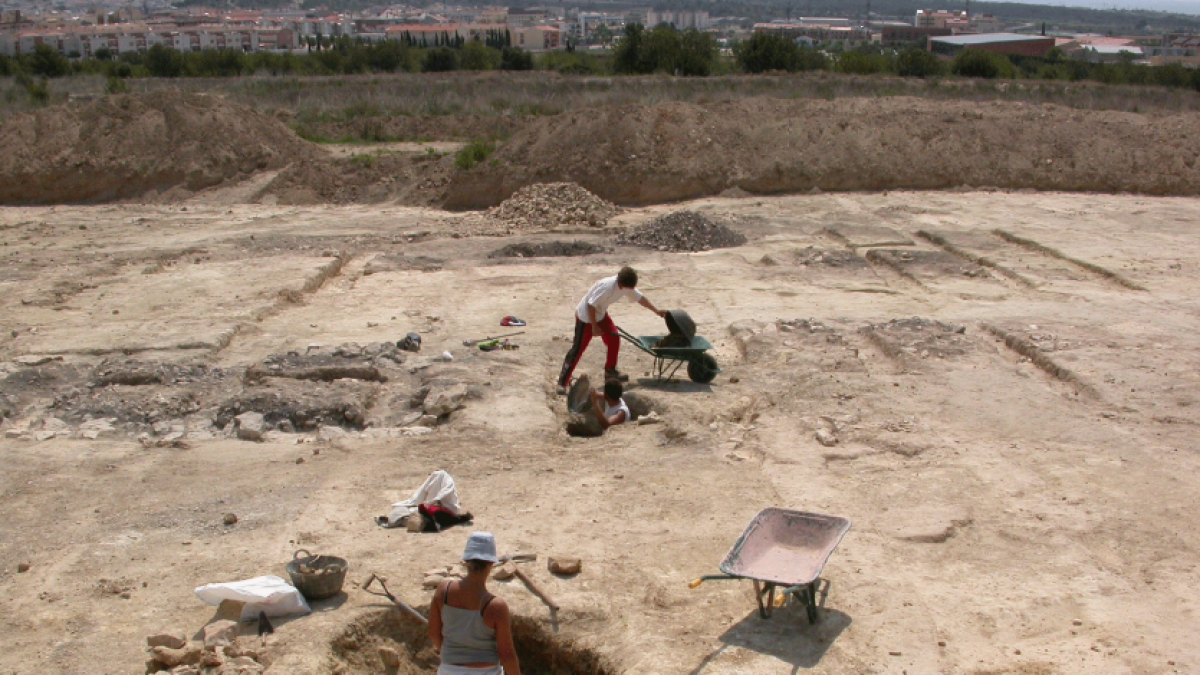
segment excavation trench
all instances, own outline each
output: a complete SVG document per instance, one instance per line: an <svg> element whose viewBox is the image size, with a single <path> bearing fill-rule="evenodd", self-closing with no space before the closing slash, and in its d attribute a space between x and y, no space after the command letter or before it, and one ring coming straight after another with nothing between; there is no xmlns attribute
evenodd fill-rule
<svg viewBox="0 0 1200 675"><path fill-rule="evenodd" d="M386 609L367 613L352 621L331 643L332 671L344 675L421 675L437 673L438 657L426 634L426 626L394 609ZM535 620L521 616L513 616L513 636L522 672L527 675L613 675L618 672L599 654L574 642L571 638L552 634Z"/></svg>

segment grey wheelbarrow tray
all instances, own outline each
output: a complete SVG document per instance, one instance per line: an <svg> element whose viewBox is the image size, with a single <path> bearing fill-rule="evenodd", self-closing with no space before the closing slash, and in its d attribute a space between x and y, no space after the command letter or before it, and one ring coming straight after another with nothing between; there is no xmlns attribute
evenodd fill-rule
<svg viewBox="0 0 1200 675"><path fill-rule="evenodd" d="M707 580L749 579L753 581L760 617L769 618L775 603L775 589L782 586L780 604L789 594L805 606L809 623L817 623L819 619L817 596L819 592L828 594L828 582L820 578L823 567L851 526L851 522L846 518L769 507L757 514L718 567L725 574L704 576L691 582L689 586L694 589Z"/></svg>
<svg viewBox="0 0 1200 675"><path fill-rule="evenodd" d="M689 346L680 346L658 347L659 342L668 336L635 336L617 326L618 336L640 350L653 356L655 360L653 370L657 381L671 380L680 366L687 364L688 377L693 381L702 384L710 383L721 371L712 355L706 352L714 347L708 340L700 336L691 337Z"/></svg>

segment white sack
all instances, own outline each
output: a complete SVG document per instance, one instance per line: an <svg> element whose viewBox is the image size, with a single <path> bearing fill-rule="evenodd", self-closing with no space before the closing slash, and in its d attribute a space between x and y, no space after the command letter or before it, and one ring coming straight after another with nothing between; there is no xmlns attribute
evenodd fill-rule
<svg viewBox="0 0 1200 675"><path fill-rule="evenodd" d="M195 588L195 595L206 604L217 606L224 600L245 602L240 621L256 621L261 611L272 617L311 613L311 610L300 591L280 577L269 575L240 581L209 584Z"/></svg>

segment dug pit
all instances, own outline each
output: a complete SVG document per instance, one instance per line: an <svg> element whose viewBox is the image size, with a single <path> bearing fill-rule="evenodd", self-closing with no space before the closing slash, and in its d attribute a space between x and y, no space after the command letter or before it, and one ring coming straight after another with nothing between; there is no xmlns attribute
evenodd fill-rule
<svg viewBox="0 0 1200 675"><path fill-rule="evenodd" d="M340 675L417 675L437 672L438 657L426 634L426 626L404 616L396 608L368 612L355 620L331 643L331 672ZM533 675L611 675L617 672L602 656L568 638L551 634L536 621L522 616L514 616L512 628L513 637L522 673ZM428 607L421 613L428 614Z"/></svg>

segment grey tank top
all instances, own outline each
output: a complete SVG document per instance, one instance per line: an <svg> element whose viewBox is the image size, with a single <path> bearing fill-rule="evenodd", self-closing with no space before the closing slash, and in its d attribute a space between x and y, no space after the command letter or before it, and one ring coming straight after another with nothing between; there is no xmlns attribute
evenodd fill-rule
<svg viewBox="0 0 1200 675"><path fill-rule="evenodd" d="M472 663L499 663L498 649L494 629L488 627L483 620L483 614L492 597L478 610L470 610L453 607L448 604L449 585L445 591L442 615L443 629L442 627L443 641L441 655L441 663L449 665L458 665Z"/></svg>

